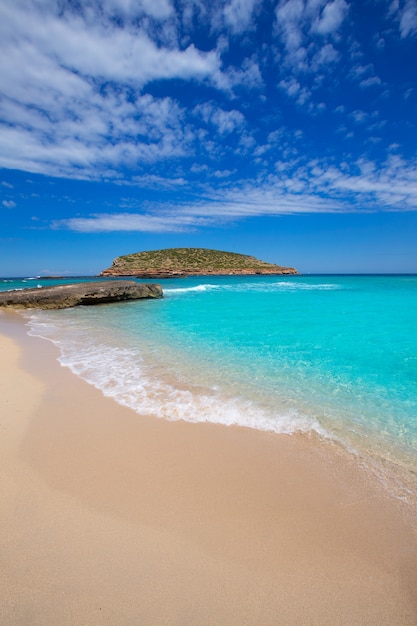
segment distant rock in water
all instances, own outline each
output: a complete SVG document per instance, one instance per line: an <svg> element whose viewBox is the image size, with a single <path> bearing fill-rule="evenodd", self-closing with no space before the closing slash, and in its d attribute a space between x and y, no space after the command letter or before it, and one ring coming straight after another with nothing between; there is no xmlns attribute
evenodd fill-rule
<svg viewBox="0 0 417 626"><path fill-rule="evenodd" d="M0 292L0 307L19 309L35 308L44 309L59 309L82 305L92 305L148 298L161 298L163 294L161 286L157 284L143 284L132 281L118 281L88 282L39 288Z"/></svg>
<svg viewBox="0 0 417 626"><path fill-rule="evenodd" d="M235 253L198 248L174 248L154 251L146 251L122 256L115 259L111 267L101 272L101 276L134 276L144 278L161 278L200 275L269 275L298 274L296 269L268 263L251 256Z"/></svg>

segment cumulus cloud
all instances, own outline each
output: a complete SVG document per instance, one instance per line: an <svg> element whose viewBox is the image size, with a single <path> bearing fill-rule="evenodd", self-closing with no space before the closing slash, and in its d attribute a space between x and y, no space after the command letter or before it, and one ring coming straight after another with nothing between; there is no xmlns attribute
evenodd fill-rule
<svg viewBox="0 0 417 626"><path fill-rule="evenodd" d="M225 219L263 214L352 210L350 200L342 202L343 193L354 201L357 188L371 207L371 197L378 198L384 207L388 196L397 208L412 206L412 176L406 165L409 194L404 196L400 173L386 164L380 177L362 167L356 173L334 163L301 167L304 153L333 154L350 162L381 141L382 118L392 115L388 106L378 118L371 109L385 107L381 97L373 103L366 95L378 96L378 88L387 88L387 101L392 95L349 28L360 11L350 11L348 0L218 0L84 0L4 0L0 5L0 47L4 61L0 66L0 167L78 179L102 179L147 189L202 191L209 201L177 207L178 221L173 210L129 213L135 208L120 206L120 217L101 213L60 223L78 230L123 228L159 232L196 228L209 222L214 214ZM391 20L397 28L397 38L412 38L417 31L416 0L397 0L391 6ZM413 120L396 119L394 124L387 123L387 143L392 143ZM409 81L401 94L404 114L414 93ZM380 23L377 30L388 38L395 31ZM348 153L342 154L342 136L349 139ZM236 180L243 175L249 178L237 185ZM390 186L389 175L397 177ZM389 196L389 187L397 191Z"/></svg>
<svg viewBox="0 0 417 626"><path fill-rule="evenodd" d="M362 110L355 110L349 114L349 117L355 121L355 123L362 123L368 120L369 116L368 113Z"/></svg>
<svg viewBox="0 0 417 626"><path fill-rule="evenodd" d="M361 88L365 88L374 86L378 86L382 85L382 81L375 73L375 69L373 64L369 64L363 65L359 64L355 64L350 70L349 75L352 79L357 82Z"/></svg>
<svg viewBox="0 0 417 626"><path fill-rule="evenodd" d="M314 56L312 60L312 65L314 69L319 69L320 67L335 63L340 59L340 53L336 50L332 44L328 43L318 50L318 51Z"/></svg>
<svg viewBox="0 0 417 626"><path fill-rule="evenodd" d="M304 37L303 32L303 27L304 17L306 10L303 0L281 0L278 5L276 11L277 27L283 39L285 46L288 51L293 51L300 48Z"/></svg>
<svg viewBox="0 0 417 626"><path fill-rule="evenodd" d="M187 150L187 135L181 126L181 109L169 98L156 99L149 95L140 96L131 102L128 91L109 87L105 92L99 93L85 82L86 92L60 102L59 95L54 109L55 93L50 94L50 101L45 103L41 110L22 104L11 106L8 100L0 101L0 114L14 123L4 127L0 136L0 166L56 175L83 177L94 177L97 169L111 177L111 168L123 166L135 167L138 163L147 163L184 154Z"/></svg>
<svg viewBox="0 0 417 626"><path fill-rule="evenodd" d="M43 70L51 66L57 70L66 69L65 78L81 76L87 78L110 80L129 83L136 86L142 86L151 80L173 78L200 78L215 74L218 67L218 60L214 52L204 53L198 50L191 44L185 50L158 46L157 42L152 40L144 28L131 23L124 28L120 28L110 20L105 22L97 17L96 21L91 21L83 15L70 13L58 16L52 12L39 13L36 9L36 4L24 7L25 15L19 2L13 4L6 0L1 11L3 25L1 31L5 52L21 64L23 57L33 78L47 80ZM19 47L15 45L19 34Z"/></svg>
<svg viewBox="0 0 417 626"><path fill-rule="evenodd" d="M370 64L365 65L357 64L353 66L352 66L349 72L349 76L354 80L359 80L363 79L364 76L368 75L373 72L373 66Z"/></svg>
<svg viewBox="0 0 417 626"><path fill-rule="evenodd" d="M217 51L201 52L192 43L183 49L175 45L162 45L150 35L140 21L130 20L124 27L110 18L117 13L128 18L139 14L156 18L169 18L173 10L168 0L133 2L129 0L107 0L104 4L86 1L78 13L71 4L40 1L34 2L5 0L0 7L0 36L2 55L8 61L0 66L0 118L3 122L0 135L0 166L48 174L79 177L114 176L117 169L183 154L187 151L190 139L188 130L183 127L181 107L170 97L154 97L143 93L143 87L150 82L174 79L215 82L221 75Z"/></svg>
<svg viewBox="0 0 417 626"><path fill-rule="evenodd" d="M330 2L323 0L280 0L275 11L276 22L275 26L278 42L282 49L281 57L284 68L290 68L295 78L305 80L309 74L316 74L316 81L318 85L323 79L323 75L318 77L317 72L330 72L336 69L338 63L342 57L341 51L337 48L343 45L339 33L348 16L349 7L345 0L334 0ZM286 76L283 80L289 80Z"/></svg>
<svg viewBox="0 0 417 626"><path fill-rule="evenodd" d="M222 67L220 42L211 49L199 50L196 45L180 36L178 11L171 0L89 0L79 4L55 0L5 0L0 6L0 49L7 62L0 65L0 167L23 169L31 172L79 178L120 178L121 170L191 154L193 145L201 140L200 131L186 120L189 112L176 98L177 90L167 90L168 95L149 95L147 86L176 80L192 84L200 82L233 96L233 89L239 86L246 90L263 86L257 54L252 54L235 66ZM257 4L256 0L233 0L222 3L222 11L216 10L236 34L248 27ZM222 136L244 124L244 116L237 110L222 111L218 109L211 116L211 122ZM214 6L195 0L183 0L183 19L188 8L190 15L213 15Z"/></svg>
<svg viewBox="0 0 417 626"><path fill-rule="evenodd" d="M376 76L366 78L359 82L360 86L365 88L374 86L378 86L382 84L382 82L380 78Z"/></svg>
<svg viewBox="0 0 417 626"><path fill-rule="evenodd" d="M258 63L254 56L246 58L238 68L233 66L226 69L217 77L217 85L221 88L227 90L232 91L234 87L238 86L246 88L257 88L262 86L263 82L261 71Z"/></svg>
<svg viewBox="0 0 417 626"><path fill-rule="evenodd" d="M254 8L258 3L258 0L231 0L224 8L224 18L227 25L229 25L232 31L237 33L246 30L251 23L252 15Z"/></svg>
<svg viewBox="0 0 417 626"><path fill-rule="evenodd" d="M291 98L295 99L299 105L303 105L309 98L311 94L305 87L302 87L298 80L293 77L286 80L281 80L278 86Z"/></svg>
<svg viewBox="0 0 417 626"><path fill-rule="evenodd" d="M3 200L2 203L3 206L7 208L15 208L17 203L11 200Z"/></svg>
<svg viewBox="0 0 417 626"><path fill-rule="evenodd" d="M409 36L413 36L417 34L417 0L408 0L405 2L403 2L401 6L398 3L397 16L399 23L399 28L402 39Z"/></svg>
<svg viewBox="0 0 417 626"><path fill-rule="evenodd" d="M236 170L233 171L229 170L216 170L215 172L214 170L213 176L220 179L228 178L234 174Z"/></svg>
<svg viewBox="0 0 417 626"><path fill-rule="evenodd" d="M332 35L337 33L344 21L348 13L349 7L345 0L334 0L330 3L325 0L280 0L276 10L276 16L278 31L280 32L287 49L293 51L306 44L311 33L315 33L324 36Z"/></svg>
<svg viewBox="0 0 417 626"><path fill-rule="evenodd" d="M315 20L313 24L313 30L322 35L327 35L338 31L346 16L349 8L345 0L335 0L325 5L320 15Z"/></svg>
<svg viewBox="0 0 417 626"><path fill-rule="evenodd" d="M197 106L194 110L194 114L202 119L205 123L210 124L215 127L218 133L225 135L230 133L237 129L241 129L244 125L245 119L241 112L233 109L229 111L222 109L211 102L208 102Z"/></svg>

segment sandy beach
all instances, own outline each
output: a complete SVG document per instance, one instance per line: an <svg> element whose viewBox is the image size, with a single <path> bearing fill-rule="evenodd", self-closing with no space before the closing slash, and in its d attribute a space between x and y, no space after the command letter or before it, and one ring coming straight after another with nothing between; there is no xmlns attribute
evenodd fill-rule
<svg viewBox="0 0 417 626"><path fill-rule="evenodd" d="M123 408L58 364L56 347L46 341L29 336L20 315L0 313L1 389L0 422L0 624L11 626L177 625L186 626L366 625L409 626L417 624L417 523L404 504L387 496L383 488L343 451L305 436L281 436L243 428L164 421Z"/></svg>

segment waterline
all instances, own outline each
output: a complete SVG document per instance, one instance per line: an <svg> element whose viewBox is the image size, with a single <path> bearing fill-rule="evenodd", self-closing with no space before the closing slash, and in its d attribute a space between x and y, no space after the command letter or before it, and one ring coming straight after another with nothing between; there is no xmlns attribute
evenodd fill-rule
<svg viewBox="0 0 417 626"><path fill-rule="evenodd" d="M281 433L312 432L344 444L349 450L411 472L416 471L417 431L417 278L411 277L240 277L177 279L164 282L164 300L93 308L83 307L67 311L31 313L31 333L53 340L61 349L61 363L120 402L141 413L151 413L163 418L236 424Z"/></svg>

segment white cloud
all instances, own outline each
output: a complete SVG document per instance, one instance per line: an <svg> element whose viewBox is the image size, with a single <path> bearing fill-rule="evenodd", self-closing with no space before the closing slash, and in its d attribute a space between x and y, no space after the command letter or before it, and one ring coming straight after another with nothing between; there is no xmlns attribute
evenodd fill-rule
<svg viewBox="0 0 417 626"><path fill-rule="evenodd" d="M359 83L360 86L365 88L374 86L378 86L382 84L382 82L380 78L376 76L372 76L363 80Z"/></svg>
<svg viewBox="0 0 417 626"><path fill-rule="evenodd" d="M329 43L320 48L314 56L312 60L312 65L315 70L323 66L325 66L337 62L340 58L340 53L335 49L333 45Z"/></svg>
<svg viewBox="0 0 417 626"><path fill-rule="evenodd" d="M204 164L200 163L193 163L193 164L189 170L195 174L199 174L206 173L208 170L209 169L207 164L205 162Z"/></svg>
<svg viewBox="0 0 417 626"><path fill-rule="evenodd" d="M399 15L399 24L401 37L404 38L408 36L414 36L417 32L417 4L416 0L407 0L404 5L400 10Z"/></svg>
<svg viewBox="0 0 417 626"><path fill-rule="evenodd" d="M321 14L315 21L312 28L321 35L327 35L338 31L348 12L349 7L345 0L335 0L325 5Z"/></svg>
<svg viewBox="0 0 417 626"><path fill-rule="evenodd" d="M122 213L112 213L110 214L95 214L85 218L72 218L65 220L58 220L53 223L53 228L66 228L78 232L115 232L130 231L156 233L179 232L187 232L194 229L198 226L205 226L208 220L185 215L165 214L161 215Z"/></svg>
<svg viewBox="0 0 417 626"><path fill-rule="evenodd" d="M214 170L213 176L219 179L221 179L228 178L234 174L236 170L233 171L229 170L216 170L215 172Z"/></svg>
<svg viewBox="0 0 417 626"><path fill-rule="evenodd" d="M205 53L198 51L192 44L183 50L158 46L142 28L130 25L122 29L111 22L96 21L90 24L79 15L67 15L59 17L51 13L41 14L30 8L26 8L27 14L23 15L18 3L15 7L7 0L0 11L3 25L0 31L2 38L2 45L6 54L21 55L20 64L25 60L29 69L38 81L47 79L43 70L47 65L60 70L64 69L76 77L112 80L142 86L151 80L173 78L202 78L211 76L218 71L218 58L214 52Z"/></svg>
<svg viewBox="0 0 417 626"><path fill-rule="evenodd" d="M225 90L231 91L235 86L239 86L247 88L256 88L262 86L262 77L259 65L255 58L251 57L245 59L239 68L230 67L217 77L216 82L217 86Z"/></svg>
<svg viewBox="0 0 417 626"><path fill-rule="evenodd" d="M201 105L198 105L194 110L195 115L202 118L206 124L212 124L221 135L229 134L235 130L240 129L245 125L245 118L241 112L236 110L225 111L210 101Z"/></svg>
<svg viewBox="0 0 417 626"><path fill-rule="evenodd" d="M375 45L378 51L382 51L385 49L386 43L384 38L382 37L378 37L378 38L376 41Z"/></svg>
<svg viewBox="0 0 417 626"><path fill-rule="evenodd" d="M389 5L387 11L387 17L390 21L393 17L398 24L401 38L411 37L417 34L417 0L393 0Z"/></svg>
<svg viewBox="0 0 417 626"><path fill-rule="evenodd" d="M288 96L293 97L298 95L300 91L301 87L300 83L293 77L291 79L285 80L280 81L279 86L282 89L286 92Z"/></svg>
<svg viewBox="0 0 417 626"><path fill-rule="evenodd" d="M281 0L276 10L277 26L282 36L287 51L291 52L301 47L303 39L302 25L303 23L303 17L305 9L303 0Z"/></svg>
<svg viewBox="0 0 417 626"><path fill-rule="evenodd" d="M133 168L139 163L151 163L187 153L190 139L181 122L181 109L169 98L156 99L148 95L141 96L131 103L128 91L109 89L107 93L99 93L91 87L78 98L66 99L62 104L58 99L54 110L55 95L51 93L50 102L45 103L43 110L36 110L21 105L7 110L7 99L0 104L0 113L4 116L6 110L9 120L13 120L14 126L4 126L0 135L0 166L55 175L93 178L99 174L103 177L115 177L116 173L111 169L126 166Z"/></svg>
<svg viewBox="0 0 417 626"><path fill-rule="evenodd" d="M154 232L181 232L253 217L325 213L338 213L392 211L412 211L417 209L417 168L409 167L399 156L393 155L382 165L363 158L352 164L342 163L339 168L327 162L316 159L303 163L296 160L292 162L282 162L276 174L263 181L232 183L218 191L207 191L207 201L160 208L156 207L148 214L128 213L91 215L87 217L56 221L53 226L57 228L67 228L80 232L129 231Z"/></svg>
<svg viewBox="0 0 417 626"><path fill-rule="evenodd" d="M373 64L369 64L365 65L358 64L353 66L350 70L349 75L354 81L357 81L360 87L363 88L382 85L382 81L379 77L375 75L375 69Z"/></svg>
<svg viewBox="0 0 417 626"><path fill-rule="evenodd" d="M210 14L211 5L204 2L204 0L179 0L179 4L181 7L181 19L184 26L187 30L192 30L194 20L200 24L215 26L213 18ZM217 17L216 22L219 21Z"/></svg>
<svg viewBox="0 0 417 626"><path fill-rule="evenodd" d="M173 15L173 8L169 0L102 0L101 5L105 11L112 15L118 15L127 16L130 18L139 16L143 13L156 19L163 19Z"/></svg>
<svg viewBox="0 0 417 626"><path fill-rule="evenodd" d="M392 0L389 4L389 6L387 12L388 17L392 17L394 14L398 12L400 4L399 5L399 0Z"/></svg>
<svg viewBox="0 0 417 626"><path fill-rule="evenodd" d="M3 206L7 208L12 208L16 207L16 202L15 202L11 200L3 200L2 203Z"/></svg>
<svg viewBox="0 0 417 626"><path fill-rule="evenodd" d="M165 177L160 176L152 174L145 174L147 175L135 176L132 177L132 184L142 186L140 187L158 188L173 189L181 187L187 184L187 181L182 177L173 178Z"/></svg>
<svg viewBox="0 0 417 626"><path fill-rule="evenodd" d="M330 2L323 0L280 0L276 10L277 27L281 34L287 50L293 51L305 44L311 33L315 33L325 36L335 34L340 28L348 13L349 7L345 0L334 0Z"/></svg>
<svg viewBox="0 0 417 626"><path fill-rule="evenodd" d="M223 8L224 17L226 24L230 26L232 32L239 33L245 30L251 25L252 15L254 8L258 2L258 0L232 0Z"/></svg>
<svg viewBox="0 0 417 626"><path fill-rule="evenodd" d="M271 175L265 180L235 183L216 191L206 189L207 200L190 204L179 203L174 206L155 207L148 213L95 214L90 216L58 220L53 224L53 228L65 228L81 232L133 231L162 233L191 231L216 224L256 217L305 214L392 211L415 211L417 207L417 170L408 166L398 155L392 155L382 165L363 158L352 164L342 163L337 167L328 162L315 159L303 163L298 160L282 162L275 175ZM228 172L218 172L222 176Z"/></svg>
<svg viewBox="0 0 417 626"><path fill-rule="evenodd" d="M141 22L127 20L138 12L156 18L168 18L172 12L171 3L163 0L132 2L128 0L108 0L99 14L99 4L94 1L82 3L82 13L71 10L69 3L63 12L59 13L60 4L52 0L16 1L6 0L0 4L0 50L7 63L0 64L0 167L19 169L46 174L86 178L117 177L120 168L186 154L192 141L190 129L183 123L183 111L171 97L151 97L140 92L148 81L174 79L222 82L217 51L201 52L191 44L182 50L175 45L165 46L151 39ZM114 12L123 12L127 21L123 28L107 17Z"/></svg>
<svg viewBox="0 0 417 626"><path fill-rule="evenodd" d="M90 0L79 2L57 0L4 0L0 5L0 49L5 62L0 65L0 166L51 175L90 179L110 179L117 183L171 190L199 185L210 196L208 185L217 180L222 194L211 193L211 201L175 211L129 214L120 207L128 229L187 229L206 223L212 213L225 218L262 214L351 210L350 201L342 203L343 192L356 198L354 190L384 202L388 197L390 167L385 166L379 179L371 170L355 172L324 163L301 167L302 152L339 155L347 160L371 147L353 141L366 133L368 143L381 141L382 117L388 117L387 98L377 100L381 113L376 118L363 90L383 85L374 68L351 34L343 39L344 25L357 18L346 0L278 0L261 4L260 0ZM417 33L416 0L402 0L392 4L392 16L404 38ZM68 228L120 228L123 220L102 214L66 222ZM411 207L413 195L399 186L401 174L396 171L391 199L395 206ZM254 19L263 10L261 28L266 28L265 14L270 10L271 30L261 43ZM303 120L302 113L317 115L326 110L339 113L338 119L331 113L321 134L320 119ZM304 146L298 145L296 134L284 128L283 122L296 128L305 124ZM245 157L245 171L255 182L233 186ZM333 141L339 125L339 144L349 137L349 158ZM347 108L339 89L346 79L350 80ZM252 89L257 98L247 96L245 89ZM410 170L406 183L413 189ZM392 31L381 30L387 38ZM203 42L198 50L195 41Z"/></svg>
<svg viewBox="0 0 417 626"><path fill-rule="evenodd" d="M369 167L369 171L360 166L361 173L357 175L347 175L339 173L332 182L332 189L343 194L350 193L354 197L361 198L365 209L367 204L375 210L417 210L417 173L411 169L402 167L392 161L387 164L385 168Z"/></svg>
<svg viewBox="0 0 417 626"><path fill-rule="evenodd" d="M218 128L219 133L223 135L228 134L242 127L244 123L245 119L243 115L239 111L235 110L227 111L217 110L212 116L211 120Z"/></svg>
<svg viewBox="0 0 417 626"><path fill-rule="evenodd" d="M288 78L290 79L280 81L278 85L289 97L296 100L297 104L302 105L309 99L311 95L310 91L303 87L301 85L294 77Z"/></svg>
<svg viewBox="0 0 417 626"><path fill-rule="evenodd" d="M355 110L349 114L349 118L350 117L357 123L362 123L366 121L369 117L368 113L362 110Z"/></svg>
<svg viewBox="0 0 417 626"><path fill-rule="evenodd" d="M290 69L297 78L304 80L309 73L316 73L326 66L327 71L341 59L341 53L335 45L341 46L341 41L338 32L347 16L349 7L345 0L334 0L330 2L323 0L280 0L275 10L276 22L275 29L279 42L283 47L282 56L284 68ZM320 81L323 77L316 77ZM332 43L328 40L332 38Z"/></svg>
<svg viewBox="0 0 417 626"><path fill-rule="evenodd" d="M79 232L109 232L128 231L135 232L168 233L189 232L209 226L217 225L221 222L228 222L257 216L308 213L336 212L342 208L337 203L307 194L297 194L297 183L293 181L287 181L287 188L283 191L272 188L254 188L249 185L245 188L225 192L223 197L214 197L210 201L188 205L178 205L169 214L165 208L158 214L140 214L124 213L96 214L85 217L81 217L58 220L52 223L52 228L57 229L63 228Z"/></svg>
<svg viewBox="0 0 417 626"><path fill-rule="evenodd" d="M372 64L363 65L359 64L358 64L356 65L355 65L351 68L349 73L352 78L357 80L362 79L365 75L374 73L374 68Z"/></svg>

